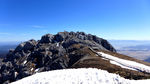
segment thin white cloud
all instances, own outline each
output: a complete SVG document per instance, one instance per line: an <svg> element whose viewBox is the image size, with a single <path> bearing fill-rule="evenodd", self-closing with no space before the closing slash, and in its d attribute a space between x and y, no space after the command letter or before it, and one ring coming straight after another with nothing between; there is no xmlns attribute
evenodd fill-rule
<svg viewBox="0 0 150 84"><path fill-rule="evenodd" d="M1 25L11 25L9 24L0 24Z"/></svg>
<svg viewBox="0 0 150 84"><path fill-rule="evenodd" d="M23 33L25 34L20 34L23 36L27 36L29 34Z"/></svg>
<svg viewBox="0 0 150 84"><path fill-rule="evenodd" d="M35 25L31 26L34 28L45 28L45 26Z"/></svg>
<svg viewBox="0 0 150 84"><path fill-rule="evenodd" d="M10 35L10 33L8 33L0 32L0 35Z"/></svg>

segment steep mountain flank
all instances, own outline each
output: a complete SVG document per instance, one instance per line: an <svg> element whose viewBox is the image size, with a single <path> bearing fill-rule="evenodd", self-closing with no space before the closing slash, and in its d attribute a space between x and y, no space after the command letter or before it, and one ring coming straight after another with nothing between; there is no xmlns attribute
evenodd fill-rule
<svg viewBox="0 0 150 84"><path fill-rule="evenodd" d="M20 44L13 50L11 49L7 55L7 57L1 61L0 66L0 83L7 83L15 81L31 75L40 72L53 70L71 68L85 68L83 67L90 68L92 67L110 71L108 72L120 74L122 76L129 79L141 79L150 78L150 74L148 72L131 70L124 68L121 67L117 65L110 63L110 61L105 59L97 54L96 52L103 52L109 54L111 54L119 58L130 60L147 65L148 66L150 65L149 63L143 62L126 56L122 56L122 55L116 53L116 51L107 41L107 40L100 38L94 35L88 34L83 33L85 32L59 32L59 33L55 35L49 34L42 36L41 40L36 41L32 39L26 42Z"/></svg>

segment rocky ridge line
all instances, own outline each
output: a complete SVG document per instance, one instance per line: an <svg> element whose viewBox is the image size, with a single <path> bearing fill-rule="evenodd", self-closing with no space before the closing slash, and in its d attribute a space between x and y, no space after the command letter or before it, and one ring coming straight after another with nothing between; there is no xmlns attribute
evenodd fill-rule
<svg viewBox="0 0 150 84"><path fill-rule="evenodd" d="M20 79L38 72L61 69L69 68L70 67L82 57L88 55L85 53L80 53L79 51L75 51L75 50L79 50L85 48L85 47L89 47L94 49L103 50L109 51L116 52L116 51L107 41L94 35L88 34L83 33L85 32L68 32L64 31L66 32L60 32L55 35L49 34L42 36L41 40L36 41L36 40L33 39L23 43L19 44L14 50L10 50L5 59L4 58L1 64L0 62L0 83L2 83L6 84Z"/></svg>

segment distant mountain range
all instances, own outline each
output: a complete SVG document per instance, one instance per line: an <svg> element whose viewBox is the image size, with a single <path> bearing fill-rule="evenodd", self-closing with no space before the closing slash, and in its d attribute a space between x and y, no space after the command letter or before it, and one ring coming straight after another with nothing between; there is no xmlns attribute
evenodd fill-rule
<svg viewBox="0 0 150 84"><path fill-rule="evenodd" d="M137 48L141 50L139 47L142 47L142 49L146 47L147 49L150 45L150 40L108 40L116 49L121 50L119 49L129 48L130 47L131 49L131 46L134 51L135 49L136 48Z"/></svg>
<svg viewBox="0 0 150 84"><path fill-rule="evenodd" d="M137 59L143 60L147 62L150 62L150 41L147 40L147 41L142 40L144 41L130 40L109 40L109 41L116 49L118 53L119 53L133 57Z"/></svg>
<svg viewBox="0 0 150 84"><path fill-rule="evenodd" d="M0 46L11 45L17 45L21 43L23 41L8 41L4 42L0 41Z"/></svg>
<svg viewBox="0 0 150 84"><path fill-rule="evenodd" d="M16 47L20 42L0 42L0 58L4 58L10 49L15 49Z"/></svg>
<svg viewBox="0 0 150 84"><path fill-rule="evenodd" d="M117 50L124 50L137 51L149 51L150 49L150 44L144 44L146 45L141 45L131 46L121 47Z"/></svg>

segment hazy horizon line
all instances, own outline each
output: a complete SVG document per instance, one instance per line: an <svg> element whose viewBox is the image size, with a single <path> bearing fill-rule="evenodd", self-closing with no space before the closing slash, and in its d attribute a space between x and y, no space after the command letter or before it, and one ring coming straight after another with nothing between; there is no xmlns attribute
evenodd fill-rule
<svg viewBox="0 0 150 84"><path fill-rule="evenodd" d="M119 41L150 41L150 40L144 40L138 39L140 40L134 39L136 40L132 39L134 40L130 39L107 39L105 40L112 41L110 40ZM0 43L5 42L24 42L29 40L15 40L17 41L0 41ZM32 39L28 39L30 40ZM35 40L37 40L36 38ZM39 38L38 40L40 40Z"/></svg>

